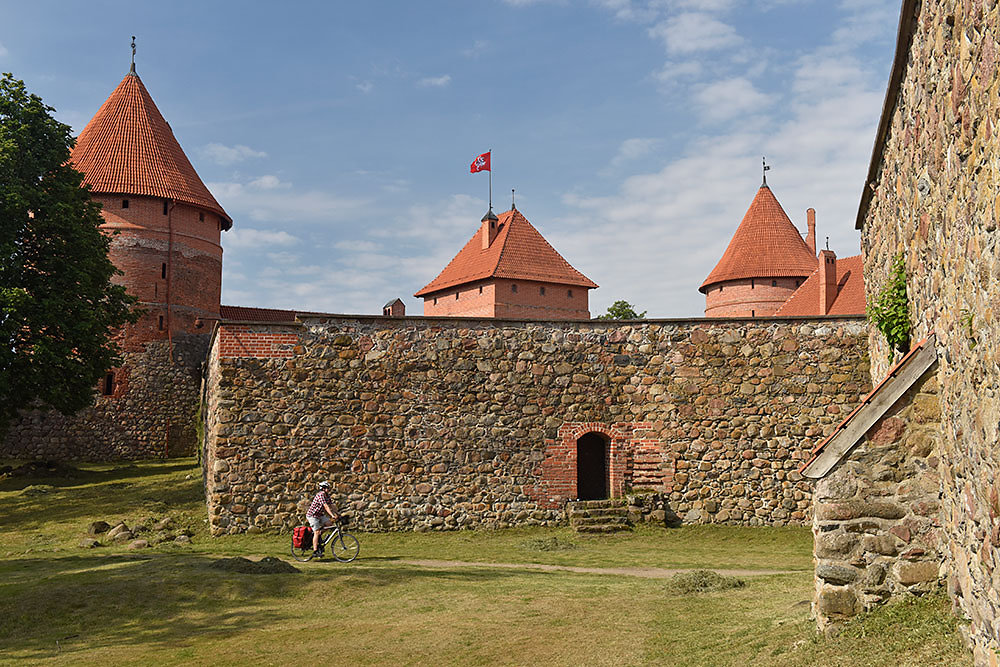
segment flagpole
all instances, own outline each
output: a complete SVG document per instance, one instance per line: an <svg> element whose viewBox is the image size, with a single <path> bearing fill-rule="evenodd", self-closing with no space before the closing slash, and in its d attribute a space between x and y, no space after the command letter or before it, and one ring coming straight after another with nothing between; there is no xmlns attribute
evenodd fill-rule
<svg viewBox="0 0 1000 667"><path fill-rule="evenodd" d="M491 151L489 148L488 153L490 156L489 184L489 210L492 210L492 174Z"/></svg>

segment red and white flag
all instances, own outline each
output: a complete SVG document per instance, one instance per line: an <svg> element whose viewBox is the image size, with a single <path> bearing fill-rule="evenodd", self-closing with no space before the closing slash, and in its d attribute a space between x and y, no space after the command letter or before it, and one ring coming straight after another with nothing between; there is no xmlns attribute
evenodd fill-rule
<svg viewBox="0 0 1000 667"><path fill-rule="evenodd" d="M490 157L491 158L490 152L486 152L478 156L472 163L470 167L470 173L476 173L484 170L491 171Z"/></svg>

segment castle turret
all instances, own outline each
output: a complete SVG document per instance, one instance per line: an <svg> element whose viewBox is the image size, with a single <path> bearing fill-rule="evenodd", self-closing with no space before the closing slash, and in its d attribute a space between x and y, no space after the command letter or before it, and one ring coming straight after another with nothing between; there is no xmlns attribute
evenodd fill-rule
<svg viewBox="0 0 1000 667"><path fill-rule="evenodd" d="M222 251L219 233L232 227L232 221L199 178L133 67L82 131L70 158L76 168L82 172L95 200L103 206L104 230L116 232L109 256L124 275L115 279L140 300L145 312L141 321L130 329L124 340L126 346L163 338L177 332L203 333L202 321L218 318L221 292Z"/></svg>
<svg viewBox="0 0 1000 667"><path fill-rule="evenodd" d="M705 315L709 317L756 317L773 315L782 305L817 268L816 256L790 220L765 182L760 188L719 262L699 288L706 296Z"/></svg>

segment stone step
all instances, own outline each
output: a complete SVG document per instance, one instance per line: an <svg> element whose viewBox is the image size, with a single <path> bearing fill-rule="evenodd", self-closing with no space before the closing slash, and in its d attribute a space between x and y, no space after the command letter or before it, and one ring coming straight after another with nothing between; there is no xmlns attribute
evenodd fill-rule
<svg viewBox="0 0 1000 667"><path fill-rule="evenodd" d="M570 510L579 509L604 508L622 507L623 506L621 501L617 499L607 499L605 500L597 500L577 501L569 502L566 508Z"/></svg>
<svg viewBox="0 0 1000 667"><path fill-rule="evenodd" d="M627 506L619 506L615 508L576 509L570 509L567 514L571 520L577 517L598 517L624 515L627 511Z"/></svg>

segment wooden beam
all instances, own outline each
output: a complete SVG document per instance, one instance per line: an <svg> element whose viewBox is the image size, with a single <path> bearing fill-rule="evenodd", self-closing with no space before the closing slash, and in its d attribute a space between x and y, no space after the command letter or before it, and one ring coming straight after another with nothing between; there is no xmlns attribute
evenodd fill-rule
<svg viewBox="0 0 1000 667"><path fill-rule="evenodd" d="M819 479L827 475L837 463L852 450L867 432L935 362L937 358L935 339L932 335L917 352L905 363L896 368L893 375L882 382L877 389L867 398L867 402L849 416L809 462L800 470L804 477L814 479Z"/></svg>

